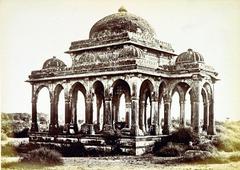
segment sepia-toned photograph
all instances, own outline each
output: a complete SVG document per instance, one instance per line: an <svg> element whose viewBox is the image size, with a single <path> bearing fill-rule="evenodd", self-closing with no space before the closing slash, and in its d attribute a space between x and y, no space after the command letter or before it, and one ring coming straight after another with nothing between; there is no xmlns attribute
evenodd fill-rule
<svg viewBox="0 0 240 170"><path fill-rule="evenodd" d="M110 169L119 170L126 169L133 170L158 169L189 170L240 170L240 47L240 1L234 0L91 0L0 0L0 83L1 135L1 169L57 169L101 170Z"/></svg>

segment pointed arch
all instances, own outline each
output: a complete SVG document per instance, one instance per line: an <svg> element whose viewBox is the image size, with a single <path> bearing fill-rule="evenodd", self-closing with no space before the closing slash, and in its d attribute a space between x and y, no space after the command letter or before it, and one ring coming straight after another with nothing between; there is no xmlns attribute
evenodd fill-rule
<svg viewBox="0 0 240 170"><path fill-rule="evenodd" d="M205 91L207 96L208 106L207 104L206 109L208 109L208 120L207 133L211 135L214 135L215 133L215 126L214 109L214 102L213 89L211 85L207 82L205 84L204 82L203 88Z"/></svg>
<svg viewBox="0 0 240 170"><path fill-rule="evenodd" d="M65 102L64 93L64 88L61 84L57 84L54 90L54 105L55 111L54 115L55 113L55 118L58 125L62 125L61 126L59 130L59 131L61 134L63 130L63 126L65 123L65 111L64 113L65 107L65 103L64 100ZM59 105L59 101L61 102ZM64 108L60 108L63 106Z"/></svg>
<svg viewBox="0 0 240 170"><path fill-rule="evenodd" d="M84 86L84 85L79 82L75 82L70 89L69 94L70 94L71 110L71 125L70 129L73 129L75 134L76 133L77 133L81 126L83 124L87 121L86 120L87 115L85 107L86 107L86 90Z"/></svg>
<svg viewBox="0 0 240 170"><path fill-rule="evenodd" d="M105 107L104 102L105 104L104 95L104 86L102 82L98 80L93 83L94 96L93 99L93 121L95 129L95 133L97 133L101 131L103 127L104 123L104 113Z"/></svg>
<svg viewBox="0 0 240 170"><path fill-rule="evenodd" d="M174 85L171 93L172 97L171 105L172 105L171 109L174 114L178 115L180 116L174 116L179 118L179 120L173 120L177 122L173 123L176 125L176 128L181 127L185 127L186 125L186 96L190 90L190 85L187 83L183 82L179 82ZM177 96L173 96L174 94L178 94L178 101L175 101L175 98L173 98Z"/></svg>
<svg viewBox="0 0 240 170"><path fill-rule="evenodd" d="M40 85L36 90L35 93L36 111L36 119L38 122L39 128L39 132L49 132L49 129L51 116L50 111L51 113L51 104L50 104L52 99L52 95L51 91L50 91L48 86L44 85ZM41 110L41 112L39 108L43 108L46 109L47 107L47 110Z"/></svg>
<svg viewBox="0 0 240 170"><path fill-rule="evenodd" d="M117 80L113 82L112 86L113 92L112 104L113 118L114 123L113 123L116 128L130 127L131 121L130 123L131 107L131 93L129 83L122 79L117 79ZM125 110L120 109L120 105L125 105ZM123 97L124 95L124 100L120 100L122 95ZM120 120L121 118L122 116L122 120ZM119 103L122 102L124 103Z"/></svg>
<svg viewBox="0 0 240 170"><path fill-rule="evenodd" d="M152 95L154 92L154 87L152 82L148 79L147 79L143 81L140 87L139 106L139 121L140 129L146 134L150 134L152 128L151 128L153 120L152 105Z"/></svg>

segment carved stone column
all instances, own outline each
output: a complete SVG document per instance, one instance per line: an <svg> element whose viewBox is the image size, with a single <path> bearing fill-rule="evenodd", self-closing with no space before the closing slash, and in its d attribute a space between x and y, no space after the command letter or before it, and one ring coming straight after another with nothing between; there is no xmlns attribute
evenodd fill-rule
<svg viewBox="0 0 240 170"><path fill-rule="evenodd" d="M171 120L171 97L169 96L167 97L165 97L164 100L164 121L163 132L162 130L163 134L167 135L170 134Z"/></svg>
<svg viewBox="0 0 240 170"><path fill-rule="evenodd" d="M126 118L125 119L128 127L131 127L131 102L126 102Z"/></svg>
<svg viewBox="0 0 240 170"><path fill-rule="evenodd" d="M65 98L65 128L67 131L68 133L69 131L69 127L71 120L71 113L70 106L70 102L68 98Z"/></svg>
<svg viewBox="0 0 240 170"><path fill-rule="evenodd" d="M159 127L160 128L158 121L159 117L158 112L158 102L156 97L152 97L152 123L150 131L151 136L152 135L158 135L160 131Z"/></svg>
<svg viewBox="0 0 240 170"><path fill-rule="evenodd" d="M70 129L73 129L75 134L76 133L78 132L77 118L77 97L75 96L76 98L73 98L71 101L71 116Z"/></svg>
<svg viewBox="0 0 240 170"><path fill-rule="evenodd" d="M104 129L106 130L113 127L112 124L112 98L110 97L106 97L105 100L104 104L105 104L104 120Z"/></svg>
<svg viewBox="0 0 240 170"><path fill-rule="evenodd" d="M87 94L86 101L86 108L85 113L86 111L85 115L86 119L86 125L87 125L89 130L88 133L91 134L95 134L95 132L93 126L93 98L91 94L89 94L88 96Z"/></svg>
<svg viewBox="0 0 240 170"><path fill-rule="evenodd" d="M100 124L100 111L102 103L102 99L98 99L100 98L98 96L96 100L97 100L97 121L98 127Z"/></svg>
<svg viewBox="0 0 240 170"><path fill-rule="evenodd" d="M207 131L209 122L209 102L208 101L204 101L203 106L204 104L204 118L203 127L203 131Z"/></svg>
<svg viewBox="0 0 240 170"><path fill-rule="evenodd" d="M192 114L192 126L193 130L195 133L199 133L200 128L199 113L199 108L200 96L201 92L200 91L199 82L196 82L194 86L191 91L191 106L192 112L191 110Z"/></svg>
<svg viewBox="0 0 240 170"><path fill-rule="evenodd" d="M190 105L191 113L190 117L191 115L190 124L192 128L193 126L194 122L193 124L194 119L194 115L193 110L194 112L193 107L193 100L191 96L190 99Z"/></svg>
<svg viewBox="0 0 240 170"><path fill-rule="evenodd" d="M49 132L50 134L54 134L54 135L58 133L58 125L56 121L56 103L54 102L54 98L52 97L50 101L50 119Z"/></svg>
<svg viewBox="0 0 240 170"><path fill-rule="evenodd" d="M55 110L54 114L55 116L54 115L55 119L54 121L56 128L57 126L57 130L59 128L58 117L58 101L56 98L55 106Z"/></svg>
<svg viewBox="0 0 240 170"><path fill-rule="evenodd" d="M143 133L141 129L140 131L139 124L139 98L134 96L134 97L131 98L132 104L132 121L131 132L130 130L131 135L136 136L143 135Z"/></svg>
<svg viewBox="0 0 240 170"><path fill-rule="evenodd" d="M31 132L34 132L32 133L37 132L38 132L37 116L37 102L35 97L32 97L32 119L31 128Z"/></svg>
<svg viewBox="0 0 240 170"><path fill-rule="evenodd" d="M186 126L185 113L185 100L180 100L180 127L185 127Z"/></svg>
<svg viewBox="0 0 240 170"><path fill-rule="evenodd" d="M140 110L139 115L139 124L140 128L143 132L144 134L146 132L145 125L145 101L143 100L141 101L139 102L141 102L140 107L140 108L139 112Z"/></svg>
<svg viewBox="0 0 240 170"><path fill-rule="evenodd" d="M214 100L212 99L209 104L209 119L208 134L211 135L212 135L216 134L215 129L215 125L214 110Z"/></svg>
<svg viewBox="0 0 240 170"><path fill-rule="evenodd" d="M85 111L86 123L88 124L92 124L93 122L93 101L92 97L88 96L86 98L86 107Z"/></svg>
<svg viewBox="0 0 240 170"><path fill-rule="evenodd" d="M114 122L118 122L120 120L119 109L120 102L120 98L119 97L115 100L112 100L112 104L113 108L112 109L114 118L113 116L113 118Z"/></svg>

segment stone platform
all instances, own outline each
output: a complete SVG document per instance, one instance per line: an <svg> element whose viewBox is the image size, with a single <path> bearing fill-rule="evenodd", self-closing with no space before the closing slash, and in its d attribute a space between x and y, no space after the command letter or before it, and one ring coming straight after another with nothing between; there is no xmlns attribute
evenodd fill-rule
<svg viewBox="0 0 240 170"><path fill-rule="evenodd" d="M33 133L35 134L30 134L29 138L29 142L43 145L45 144L47 145L51 144L59 146L65 145L78 144L83 144L85 148L91 148L100 149L105 151L109 151L115 148L115 147L119 147L122 151L124 153L132 155L141 155L152 150L153 146L156 141L161 141L162 138L166 137L166 135L150 136L122 136L117 138L113 138L105 137L102 135L89 135L85 136L69 135L57 135L55 136L47 134L39 133Z"/></svg>

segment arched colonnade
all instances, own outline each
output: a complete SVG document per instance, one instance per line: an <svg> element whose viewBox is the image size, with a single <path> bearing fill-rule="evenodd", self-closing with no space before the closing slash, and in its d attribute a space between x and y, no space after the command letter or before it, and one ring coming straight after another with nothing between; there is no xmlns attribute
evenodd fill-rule
<svg viewBox="0 0 240 170"><path fill-rule="evenodd" d="M99 133L110 128L116 129L117 128L129 130L131 135L152 135L167 134L171 133L171 106L177 103L172 103L172 97L175 92L179 95L179 101L180 111L179 109L180 121L179 123L181 127L186 127L185 104L186 95L189 94L191 101L191 126L197 134L202 130L211 135L215 133L214 118L214 97L213 86L210 82L203 80L194 80L190 78L185 80L177 79L169 81L165 79L140 76L117 76L109 78L106 75L105 77L94 79L86 78L79 80L68 80L52 82L32 82L32 123L31 132L38 132L37 108L38 94L44 86L49 90L50 104L50 114L49 133L53 134L64 133L59 131L58 114L58 107L59 95L63 90L65 105L65 122L64 129L67 134L71 128L75 134L79 132L86 126L89 134ZM85 110L84 113L85 119L82 127L78 128L78 112L82 109L77 107L78 95L80 91L84 97ZM120 98L124 98L125 113L124 120L120 120ZM203 98L203 126L200 127L200 98ZM94 116L96 120L93 120Z"/></svg>

